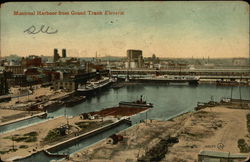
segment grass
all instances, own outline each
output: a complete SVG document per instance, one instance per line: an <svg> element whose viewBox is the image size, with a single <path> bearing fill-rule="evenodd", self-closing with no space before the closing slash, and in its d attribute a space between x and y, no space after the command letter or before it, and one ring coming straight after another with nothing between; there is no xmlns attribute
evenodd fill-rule
<svg viewBox="0 0 250 162"><path fill-rule="evenodd" d="M30 132L23 135L25 136L37 136L39 134L35 131L34 131L32 132Z"/></svg>
<svg viewBox="0 0 250 162"><path fill-rule="evenodd" d="M250 132L250 113L246 115L247 119L247 127L249 134Z"/></svg>
<svg viewBox="0 0 250 162"><path fill-rule="evenodd" d="M19 148L24 149L28 148L28 146L26 145L20 145Z"/></svg>
<svg viewBox="0 0 250 162"><path fill-rule="evenodd" d="M4 139L9 139L13 141L20 142L36 142L37 140L38 133L34 131L21 135L15 134L16 135L4 137Z"/></svg>
<svg viewBox="0 0 250 162"><path fill-rule="evenodd" d="M66 135L60 135L60 131L59 128L55 128L55 129L50 130L45 138L44 138L42 143L45 144L50 144L54 142L62 141L63 139L73 137L75 136L74 132L70 133ZM94 129L100 128L102 126L112 123L112 121L110 120L102 122L76 122L75 124L82 129L78 132L76 133L82 134L86 132L90 131ZM69 126L72 127L74 126Z"/></svg>
<svg viewBox="0 0 250 162"><path fill-rule="evenodd" d="M0 154L4 154L10 152L8 151L0 151Z"/></svg>
<svg viewBox="0 0 250 162"><path fill-rule="evenodd" d="M94 122L78 122L74 124L78 125L77 126L83 129L86 128L95 124Z"/></svg>
<svg viewBox="0 0 250 162"><path fill-rule="evenodd" d="M50 130L47 135L44 139L44 141L51 141L60 137L60 134L57 128Z"/></svg>
<svg viewBox="0 0 250 162"><path fill-rule="evenodd" d="M239 148L241 153L248 153L250 150L249 151L249 146L247 144L244 139L239 139L238 142L238 148Z"/></svg>
<svg viewBox="0 0 250 162"><path fill-rule="evenodd" d="M5 154L11 152L15 152L19 149L13 148L15 149L11 149L4 151L0 151L0 154Z"/></svg>

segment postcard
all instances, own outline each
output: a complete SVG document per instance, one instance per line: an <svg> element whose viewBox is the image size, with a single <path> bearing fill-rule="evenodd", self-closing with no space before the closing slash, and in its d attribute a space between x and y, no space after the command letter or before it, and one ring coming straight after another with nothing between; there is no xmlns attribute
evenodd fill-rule
<svg viewBox="0 0 250 162"><path fill-rule="evenodd" d="M1 35L0 70L0 161L101 161L132 161L165 161L174 162L215 160L220 162L224 159L243 161L249 160L250 144L250 76L249 33L249 4L243 1L158 1L106 2L97 1L93 2L9 2L1 4Z"/></svg>

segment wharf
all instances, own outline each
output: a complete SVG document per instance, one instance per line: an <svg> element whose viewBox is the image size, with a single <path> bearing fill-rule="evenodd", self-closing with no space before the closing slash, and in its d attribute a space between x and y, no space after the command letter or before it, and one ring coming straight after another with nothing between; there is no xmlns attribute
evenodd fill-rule
<svg viewBox="0 0 250 162"><path fill-rule="evenodd" d="M61 142L54 145L45 147L44 150L49 151L47 152L52 152L59 148L60 147L62 147L70 143L74 143L75 142L91 136L93 136L99 133L109 129L114 128L114 127L120 125L118 124L126 123L130 125L130 123L128 119L122 119L120 120L119 120L113 123L107 125L88 132L77 136Z"/></svg>
<svg viewBox="0 0 250 162"><path fill-rule="evenodd" d="M70 155L64 154L54 153L56 152L62 148L64 148L68 146L76 143L81 140L83 140L96 135L100 133L116 127L122 124L127 124L130 126L131 124L129 120L127 119L122 119L115 122L99 128L93 130L86 133L82 134L79 135L69 139L56 144L44 147L40 147L42 148L36 150L36 152L30 153L30 154L12 159L14 161L27 160L36 154L45 154L45 156L57 158L65 158L69 156Z"/></svg>
<svg viewBox="0 0 250 162"><path fill-rule="evenodd" d="M29 116L24 117L9 121L0 123L0 126L9 125L7 124L15 123L20 121L25 120L36 117L43 117L47 115L47 113L46 112L43 112Z"/></svg>

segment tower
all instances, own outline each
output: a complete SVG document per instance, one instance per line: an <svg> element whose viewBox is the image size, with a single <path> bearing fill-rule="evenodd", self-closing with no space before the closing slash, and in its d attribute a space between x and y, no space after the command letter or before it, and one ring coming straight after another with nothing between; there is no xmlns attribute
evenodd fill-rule
<svg viewBox="0 0 250 162"><path fill-rule="evenodd" d="M62 49L62 57L65 58L67 57L66 50L67 49Z"/></svg>
<svg viewBox="0 0 250 162"><path fill-rule="evenodd" d="M58 49L55 48L54 51L54 62L57 62L58 61L60 57L58 53Z"/></svg>

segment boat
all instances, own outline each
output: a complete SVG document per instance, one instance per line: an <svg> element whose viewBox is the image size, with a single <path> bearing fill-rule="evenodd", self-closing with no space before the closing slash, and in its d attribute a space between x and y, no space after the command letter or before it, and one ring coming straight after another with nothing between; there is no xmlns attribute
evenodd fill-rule
<svg viewBox="0 0 250 162"><path fill-rule="evenodd" d="M125 86L121 83L117 83L119 84L115 84L111 86L111 88L116 89L118 89L123 87Z"/></svg>
<svg viewBox="0 0 250 162"><path fill-rule="evenodd" d="M231 81L217 80L216 83L217 86L247 86L247 83L246 82L242 82L234 81L236 80Z"/></svg>
<svg viewBox="0 0 250 162"><path fill-rule="evenodd" d="M0 104L2 102L6 102L11 101L11 96L9 95L4 95L0 96Z"/></svg>
<svg viewBox="0 0 250 162"><path fill-rule="evenodd" d="M90 81L83 85L79 85L77 89L77 92L81 94L87 94L95 92L98 90L107 86L114 82L114 80L108 77L104 77L99 80L94 80Z"/></svg>
<svg viewBox="0 0 250 162"><path fill-rule="evenodd" d="M46 103L42 105L42 109L48 111L48 110L57 108L62 106L63 104L63 102L61 101L50 101L46 102Z"/></svg>
<svg viewBox="0 0 250 162"><path fill-rule="evenodd" d="M138 100L131 102L127 102L123 101L119 102L119 107L134 107L149 108L153 108L153 104L152 103L148 103L142 99L142 95L141 94L140 100Z"/></svg>
<svg viewBox="0 0 250 162"><path fill-rule="evenodd" d="M65 106L68 107L72 107L85 101L86 99L86 97L84 96L75 96L70 99L66 101L65 102Z"/></svg>
<svg viewBox="0 0 250 162"><path fill-rule="evenodd" d="M133 81L140 82L150 82L163 83L167 83L169 85L197 85L199 84L199 80L200 78L196 76L180 75L161 75L159 76L148 76L144 77L134 78L130 79Z"/></svg>

